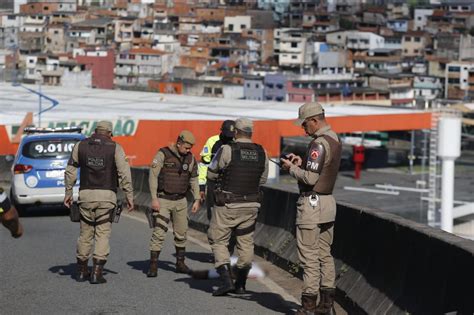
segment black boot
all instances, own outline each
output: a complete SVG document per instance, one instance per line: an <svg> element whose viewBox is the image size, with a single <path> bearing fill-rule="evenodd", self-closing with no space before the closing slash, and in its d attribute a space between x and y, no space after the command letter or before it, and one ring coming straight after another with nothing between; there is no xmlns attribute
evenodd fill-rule
<svg viewBox="0 0 474 315"><path fill-rule="evenodd" d="M219 287L213 292L213 296L223 296L230 292L234 291L235 289L231 276L230 270L230 264L225 264L225 265L218 266L217 271L220 276L221 284L222 285Z"/></svg>
<svg viewBox="0 0 474 315"><path fill-rule="evenodd" d="M246 282L250 269L250 267L246 266L248 267L240 268L236 268L235 270L236 274L235 289L235 293L238 294L245 294L246 292L245 290Z"/></svg>
<svg viewBox="0 0 474 315"><path fill-rule="evenodd" d="M317 307L316 306L315 314L322 315L328 315L332 314L332 312L335 296L335 288L323 288L320 290L320 294L321 298L319 303Z"/></svg>
<svg viewBox="0 0 474 315"><path fill-rule="evenodd" d="M302 307L301 308L297 310L296 315L314 315L316 307L317 295L302 294L301 299L302 303Z"/></svg>
<svg viewBox="0 0 474 315"><path fill-rule="evenodd" d="M176 272L179 273L189 274L190 273L190 269L185 263L185 248L177 247L176 248Z"/></svg>
<svg viewBox="0 0 474 315"><path fill-rule="evenodd" d="M161 251L150 251L150 258L149 265L149 269L147 273L147 277L157 277L158 267L158 260L160 252Z"/></svg>
<svg viewBox="0 0 474 315"><path fill-rule="evenodd" d="M100 284L105 283L107 282L105 278L103 276L103 268L106 262L106 260L99 260L94 258L93 261L93 266L92 273L90 279L90 283L93 284Z"/></svg>
<svg viewBox="0 0 474 315"><path fill-rule="evenodd" d="M77 282L84 282L89 279L90 275L90 273L88 267L88 260L80 260L78 257L77 259L77 271L76 278Z"/></svg>

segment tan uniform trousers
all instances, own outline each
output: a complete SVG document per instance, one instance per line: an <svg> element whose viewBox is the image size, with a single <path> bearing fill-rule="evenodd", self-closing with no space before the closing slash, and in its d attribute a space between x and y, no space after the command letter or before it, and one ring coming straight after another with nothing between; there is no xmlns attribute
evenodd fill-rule
<svg viewBox="0 0 474 315"><path fill-rule="evenodd" d="M331 246L333 241L334 229L334 222L303 224L311 219L309 217L320 219L324 217L324 209L321 209L321 201L316 207L312 207L306 200L298 205L298 213L296 230L298 253L299 259L303 268L303 293L314 295L318 294L320 287L327 288L335 288L335 269L334 260L331 254ZM323 204L323 207L333 207L333 202L327 204ZM330 209L326 209L326 214L329 210Z"/></svg>
<svg viewBox="0 0 474 315"><path fill-rule="evenodd" d="M186 246L186 235L188 228L188 215L187 210L188 204L186 198L184 198L177 200L170 200L159 198L160 208L159 212L155 212L154 215L156 219L157 226L153 230L152 236L150 242L150 251L161 251L168 229L168 222L172 221L174 237L174 242L176 247L183 248Z"/></svg>
<svg viewBox="0 0 474 315"><path fill-rule="evenodd" d="M215 267L217 268L222 265L230 263L230 255L228 249L228 245L232 230L235 229L236 239L236 248L238 257L237 268L243 268L252 264L254 252L254 226L257 218L258 208L230 208L223 206L214 206L208 234L208 239L212 249L215 259Z"/></svg>
<svg viewBox="0 0 474 315"><path fill-rule="evenodd" d="M81 220L80 223L80 235L77 241L77 258L81 260L86 260L90 258L94 246L93 258L100 260L106 260L110 251L109 240L111 233L111 223L107 222L94 227ZM115 207L114 203L102 201L100 202L83 202L79 204L79 209L81 214L86 220L94 222L108 218L111 209ZM94 245L94 240L95 242L95 248Z"/></svg>

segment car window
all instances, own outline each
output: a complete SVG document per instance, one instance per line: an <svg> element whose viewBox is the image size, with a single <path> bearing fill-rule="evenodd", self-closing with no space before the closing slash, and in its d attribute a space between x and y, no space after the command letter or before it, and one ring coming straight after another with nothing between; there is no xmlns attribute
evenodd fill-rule
<svg viewBox="0 0 474 315"><path fill-rule="evenodd" d="M68 159L74 147L75 143L79 141L78 139L49 139L47 140L43 140L33 141L26 143L23 147L22 152L23 156L30 158L39 159Z"/></svg>

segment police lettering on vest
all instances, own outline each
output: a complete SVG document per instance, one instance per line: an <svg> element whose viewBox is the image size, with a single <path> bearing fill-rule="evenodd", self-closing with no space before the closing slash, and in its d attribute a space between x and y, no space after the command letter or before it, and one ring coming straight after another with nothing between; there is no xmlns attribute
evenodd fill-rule
<svg viewBox="0 0 474 315"><path fill-rule="evenodd" d="M79 144L79 148L78 152L80 172L80 190L89 189L98 189L109 190L117 192L118 181L117 170L115 160L115 155L116 143L106 136L98 134L94 134L89 138L82 140ZM74 164L71 157L69 164Z"/></svg>
<svg viewBox="0 0 474 315"><path fill-rule="evenodd" d="M231 160L228 166L223 171L218 181L218 188L220 191L229 192L234 195L239 196L257 196L259 192L260 178L265 169L265 151L261 145L253 143L247 143L237 142L229 144L232 151ZM250 201L245 198L239 202ZM234 201L239 203L238 199Z"/></svg>

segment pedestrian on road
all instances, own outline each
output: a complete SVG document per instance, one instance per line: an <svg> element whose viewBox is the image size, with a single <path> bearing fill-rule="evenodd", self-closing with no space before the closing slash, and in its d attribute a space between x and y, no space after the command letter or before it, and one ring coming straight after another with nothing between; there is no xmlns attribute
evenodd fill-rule
<svg viewBox="0 0 474 315"><path fill-rule="evenodd" d="M266 182L268 174L268 158L262 146L252 142L253 124L251 120L244 118L238 118L235 123L235 142L222 146L210 164L207 177L208 181L215 181L215 189L214 194L215 202L208 232L208 237L215 259L215 266L222 282L220 287L213 292L213 296L221 296L231 292L244 295L247 277L252 263L254 251L254 242L253 238L258 210L261 204L260 186ZM229 239L234 229L236 234L238 260L236 266L236 277L235 286L231 277L230 257L228 247Z"/></svg>
<svg viewBox="0 0 474 315"><path fill-rule="evenodd" d="M188 205L186 197L187 192L191 190L194 200L191 212L194 213L198 211L200 207L200 196L198 178L198 166L196 160L191 152L192 147L195 143L195 137L189 130L183 130L179 135L175 144L165 147L160 148L156 154L152 162L149 173L149 185L152 199L151 206L153 210L156 224L150 242L150 258L149 269L147 273L147 277L157 277L158 267L158 260L168 228L168 224L171 219L173 226L174 240L176 251L176 272L189 274L190 270L185 263L185 256L186 236L188 228Z"/></svg>
<svg viewBox="0 0 474 315"><path fill-rule="evenodd" d="M111 223L110 216L117 206L117 187L119 186L125 193L129 211L133 211L133 191L130 167L122 147L111 139L112 135L112 123L105 121L100 121L96 126L95 132L92 136L77 143L74 147L65 172L65 192L64 205L70 209L73 202L73 188L77 178L77 169L80 168L79 208L80 214L80 235L77 242L77 281L82 282L90 278L90 284L106 283L106 279L103 276L103 268L107 260L110 251L109 240L111 232ZM93 250L93 265L92 274L89 273L88 262Z"/></svg>
<svg viewBox="0 0 474 315"><path fill-rule="evenodd" d="M10 231L12 237L17 238L21 237L23 233L23 228L19 220L17 210L13 206L10 201L6 193L3 188L4 187L0 187L0 221L4 227Z"/></svg>
<svg viewBox="0 0 474 315"><path fill-rule="evenodd" d="M341 143L336 133L332 130L325 118L324 110L319 103L312 102L302 105L299 109L299 116L295 124L302 126L308 136L314 138L308 146L306 156L302 158L292 153L281 159L282 168L289 171L290 175L297 179L300 192L300 196L297 202L297 210L296 223L298 254L304 270L303 277L302 308L298 309L297 314L330 314L332 309L335 295L335 271L334 260L331 254L331 246L333 241L334 225L336 214L336 203L332 194L340 164L341 152ZM318 294L320 294L319 304L316 306Z"/></svg>

